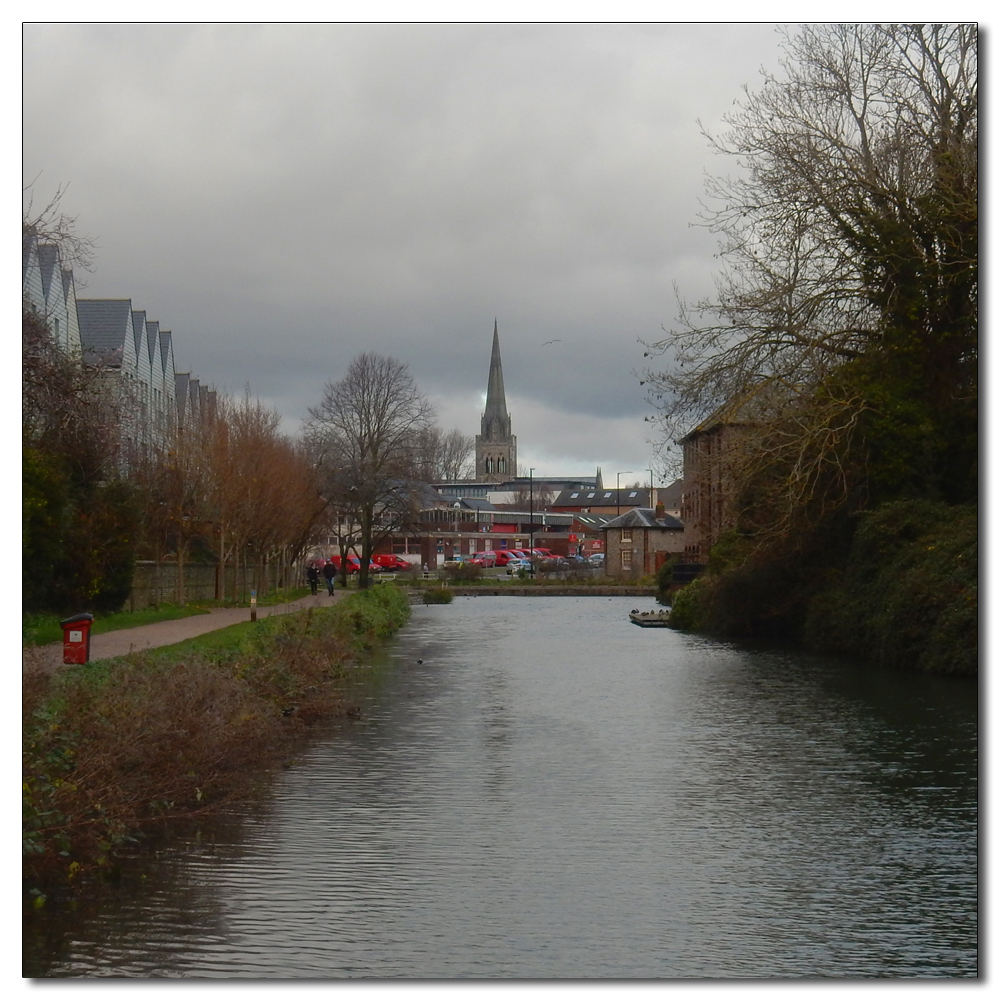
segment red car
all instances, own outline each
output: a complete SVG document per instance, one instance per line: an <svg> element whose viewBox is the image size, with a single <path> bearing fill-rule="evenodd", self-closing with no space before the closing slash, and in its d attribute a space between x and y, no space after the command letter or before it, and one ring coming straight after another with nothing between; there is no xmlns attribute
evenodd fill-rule
<svg viewBox="0 0 1000 1000"><path fill-rule="evenodd" d="M360 558L352 553L347 556L347 574L353 574L359 572L360 568ZM369 572L380 572L382 568L374 560L370 560L369 565ZM339 572L341 566L341 555L334 555L330 558Z"/></svg>
<svg viewBox="0 0 1000 1000"><path fill-rule="evenodd" d="M478 552L471 556L465 561L469 564L489 568L496 566L498 553L493 551L488 550L486 551Z"/></svg>
<svg viewBox="0 0 1000 1000"><path fill-rule="evenodd" d="M503 550L495 552L496 560L496 565L503 567L513 560L529 558L523 550L516 549L514 550Z"/></svg>
<svg viewBox="0 0 1000 1000"><path fill-rule="evenodd" d="M401 557L395 554L381 554L373 557L375 563L384 571L392 572L409 570L413 568L413 564Z"/></svg>

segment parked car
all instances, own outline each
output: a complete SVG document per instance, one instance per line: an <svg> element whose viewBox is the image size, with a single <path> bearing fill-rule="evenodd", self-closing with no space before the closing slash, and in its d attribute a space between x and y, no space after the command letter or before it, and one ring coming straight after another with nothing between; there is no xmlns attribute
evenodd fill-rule
<svg viewBox="0 0 1000 1000"><path fill-rule="evenodd" d="M603 569L605 565L605 553L594 553L587 557L586 563L594 568Z"/></svg>
<svg viewBox="0 0 1000 1000"><path fill-rule="evenodd" d="M545 559L550 559L555 557L553 553L548 548L540 547L534 547L529 550L532 558Z"/></svg>
<svg viewBox="0 0 1000 1000"><path fill-rule="evenodd" d="M395 554L381 554L373 557L374 562L379 566L382 571L393 572L407 571L413 568L413 564L400 556Z"/></svg>
<svg viewBox="0 0 1000 1000"><path fill-rule="evenodd" d="M512 560L525 559L526 555L520 550L500 550L495 553L496 557L496 565L502 567L508 565Z"/></svg>
<svg viewBox="0 0 1000 1000"><path fill-rule="evenodd" d="M361 564L359 557L350 553L347 557L347 563L346 570L348 574L353 574L359 572ZM373 560L369 560L369 572L380 572L382 567ZM331 557L333 563L339 572L341 568L341 556L338 554Z"/></svg>
<svg viewBox="0 0 1000 1000"><path fill-rule="evenodd" d="M515 575L518 571L523 570L530 573L533 564L527 559L510 559L506 565L506 571L508 575Z"/></svg>
<svg viewBox="0 0 1000 1000"><path fill-rule="evenodd" d="M477 553L466 560L469 564L480 566L486 568L491 568L495 566L497 562L497 552L490 550Z"/></svg>

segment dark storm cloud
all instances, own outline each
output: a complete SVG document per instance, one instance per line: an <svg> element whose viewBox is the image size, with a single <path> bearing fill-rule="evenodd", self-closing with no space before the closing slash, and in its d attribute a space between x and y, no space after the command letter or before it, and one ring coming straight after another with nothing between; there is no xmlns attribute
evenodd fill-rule
<svg viewBox="0 0 1000 1000"><path fill-rule="evenodd" d="M714 240L694 222L704 170L713 164L695 119L715 124L762 64L776 66L776 36L768 25L45 25L25 30L25 174L44 198L58 183L70 183L66 206L101 246L84 296L126 296L174 331L177 366L237 393L247 381L294 425L359 349L390 353L407 362L448 426L477 431L494 317L499 319L507 392L522 460L551 474L618 465L649 466L643 395L631 371L643 363L638 338L654 338L674 314L673 281L694 295L710 288Z"/></svg>

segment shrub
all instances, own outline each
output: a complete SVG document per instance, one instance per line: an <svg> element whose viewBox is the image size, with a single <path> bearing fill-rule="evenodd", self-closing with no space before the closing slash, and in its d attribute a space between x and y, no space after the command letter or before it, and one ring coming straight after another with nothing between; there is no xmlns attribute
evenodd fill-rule
<svg viewBox="0 0 1000 1000"><path fill-rule="evenodd" d="M676 592L673 597L670 618L670 627L682 630L697 630L705 628L708 621L714 581L708 577L700 577Z"/></svg>
<svg viewBox="0 0 1000 1000"><path fill-rule="evenodd" d="M437 604L448 604L452 602L454 596L453 591L449 588L444 586L428 587L423 594L423 600L426 605Z"/></svg>
<svg viewBox="0 0 1000 1000"><path fill-rule="evenodd" d="M464 562L451 566L445 565L444 570L446 578L451 582L473 582L481 579L483 575L482 571L482 567Z"/></svg>
<svg viewBox="0 0 1000 1000"><path fill-rule="evenodd" d="M957 507L926 501L897 501L865 514L860 520L845 569L831 576L824 588L811 603L805 626L805 639L811 647L857 656L880 664L943 673L976 674L978 667L978 524L976 507Z"/></svg>

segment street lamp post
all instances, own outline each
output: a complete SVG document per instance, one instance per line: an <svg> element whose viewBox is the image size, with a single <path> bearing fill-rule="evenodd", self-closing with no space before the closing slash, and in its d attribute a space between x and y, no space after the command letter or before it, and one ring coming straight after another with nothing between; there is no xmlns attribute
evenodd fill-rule
<svg viewBox="0 0 1000 1000"><path fill-rule="evenodd" d="M529 553L530 571L532 578L534 575L533 530L533 467L529 469Z"/></svg>
<svg viewBox="0 0 1000 1000"><path fill-rule="evenodd" d="M631 470L625 470L627 471L617 473L616 496L617 512L617 516L620 516L620 476L624 474L626 475L631 474Z"/></svg>

